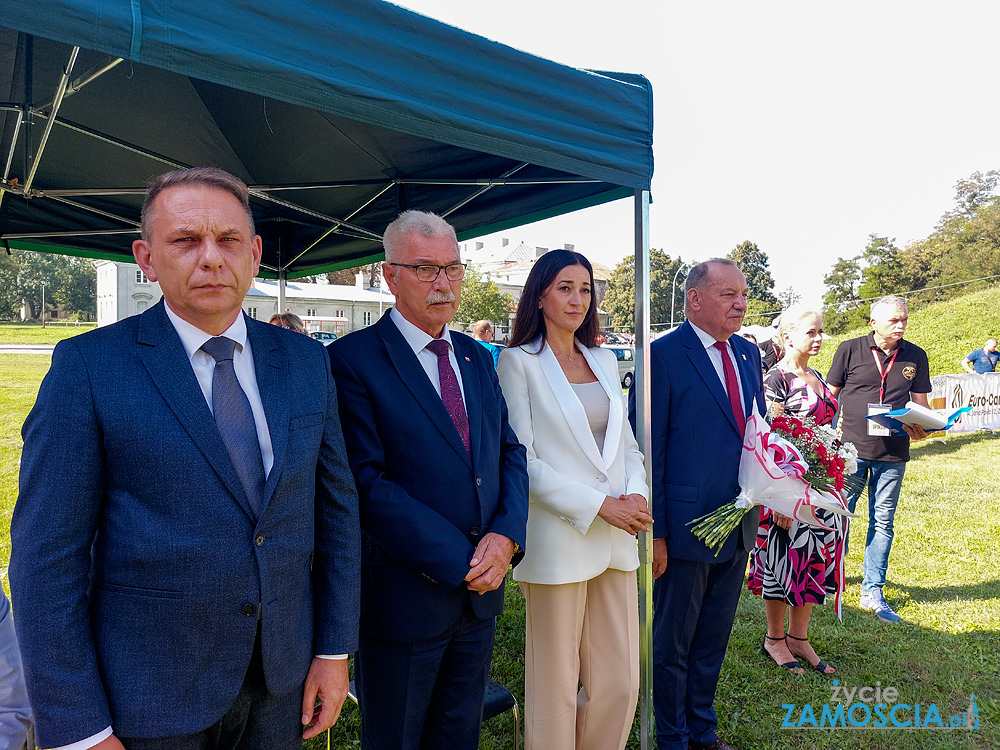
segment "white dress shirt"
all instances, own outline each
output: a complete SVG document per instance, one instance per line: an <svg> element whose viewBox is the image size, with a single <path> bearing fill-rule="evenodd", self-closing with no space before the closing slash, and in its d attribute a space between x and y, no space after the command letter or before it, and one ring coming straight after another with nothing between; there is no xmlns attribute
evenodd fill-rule
<svg viewBox="0 0 1000 750"><path fill-rule="evenodd" d="M241 387L247 396L253 414L266 477L273 466L273 450L257 380L251 346L248 339L245 319L241 312L231 326L221 335L236 342L233 359L234 370ZM180 338L210 410L212 409L212 386L216 361L212 356L200 349L203 344L213 337L181 318L165 303L165 310Z"/></svg>
<svg viewBox="0 0 1000 750"><path fill-rule="evenodd" d="M722 352L715 346L717 339L687 320L705 348L716 372L723 386L723 390L727 392L725 386L725 376L723 367ZM739 390L740 401L746 415L746 404L743 396L740 370L736 362L736 355L729 340L726 340L726 351L733 365Z"/></svg>
<svg viewBox="0 0 1000 750"><path fill-rule="evenodd" d="M413 351L426 374L439 396L441 395L441 389L437 355L426 347L435 339L407 320L403 316L394 306L389 313L391 319ZM463 398L463 407L465 403L465 398L463 381L449 329L446 325L440 338L448 343L449 349L449 361L455 373Z"/></svg>

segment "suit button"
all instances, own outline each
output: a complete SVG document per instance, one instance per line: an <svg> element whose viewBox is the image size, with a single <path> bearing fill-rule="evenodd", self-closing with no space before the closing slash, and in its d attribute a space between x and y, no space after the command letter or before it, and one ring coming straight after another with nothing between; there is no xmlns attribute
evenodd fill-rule
<svg viewBox="0 0 1000 750"><path fill-rule="evenodd" d="M478 537L480 533L480 527L476 526L475 526L470 529L470 535L474 537Z"/></svg>
<svg viewBox="0 0 1000 750"><path fill-rule="evenodd" d="M241 611L245 616L250 617L254 616L256 610L254 605L248 603L243 606Z"/></svg>
<svg viewBox="0 0 1000 750"><path fill-rule="evenodd" d="M478 477L476 479L476 484L477 486L481 486L482 484L482 479Z"/></svg>
<svg viewBox="0 0 1000 750"><path fill-rule="evenodd" d="M258 534L255 539L256 546L260 547L261 546L262 546L265 540L265 535L263 534Z"/></svg>

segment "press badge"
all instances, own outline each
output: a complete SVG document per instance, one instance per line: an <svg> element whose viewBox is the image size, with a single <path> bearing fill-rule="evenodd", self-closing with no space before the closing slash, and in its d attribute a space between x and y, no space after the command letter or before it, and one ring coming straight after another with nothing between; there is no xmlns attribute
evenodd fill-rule
<svg viewBox="0 0 1000 750"><path fill-rule="evenodd" d="M891 431L887 428L872 420L868 420L868 436L875 436L886 437L891 435ZM892 406L884 404L868 404L868 415L883 414L892 410Z"/></svg>

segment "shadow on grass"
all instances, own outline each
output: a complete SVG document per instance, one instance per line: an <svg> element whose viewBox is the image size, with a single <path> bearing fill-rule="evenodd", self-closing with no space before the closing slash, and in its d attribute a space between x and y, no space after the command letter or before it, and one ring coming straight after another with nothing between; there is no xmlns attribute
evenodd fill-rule
<svg viewBox="0 0 1000 750"><path fill-rule="evenodd" d="M759 641L766 625L762 600L743 591L722 672L716 702L721 737L743 750L791 748L798 750L898 750L992 750L1000 746L1000 632L995 630L955 634L907 623L891 627L853 606L844 606L843 621L838 621L831 605L815 608L810 639L819 654L838 669L836 675L826 676L810 671L797 678L779 669L759 654ZM782 705L794 705L792 724L800 722L803 704L811 704L817 716L832 698L833 680L849 689L867 686L894 687L899 691L897 703L935 705L944 723L967 709L972 692L977 695L980 729L952 731L946 728L835 728L783 727L788 711ZM515 583L507 580L507 608L498 620L492 677L512 690L523 713L523 600ZM484 723L480 750L499 750L513 747L514 724L509 712ZM893 586L918 601L934 601L969 595L970 591L1000 586L996 580L984 584L936 588ZM349 704L331 735L330 748L341 750L359 747L359 721L357 708ZM638 714L626 748L640 749ZM305 750L326 748L325 736L306 743Z"/></svg>
<svg viewBox="0 0 1000 750"><path fill-rule="evenodd" d="M890 576L886 584L886 589L892 592L885 595L892 605L901 607L909 603L932 603L955 600L989 600L1000 599L1000 579L970 583L962 585L922 586L905 585L892 580ZM855 586L860 587L862 576L847 576L846 581L847 587Z"/></svg>
<svg viewBox="0 0 1000 750"><path fill-rule="evenodd" d="M964 447L996 440L1000 437L1000 433L978 431L973 433L960 433L950 434L946 437L931 438L926 442L919 445L914 445L913 457L945 455L959 450Z"/></svg>
<svg viewBox="0 0 1000 750"><path fill-rule="evenodd" d="M907 623L889 626L857 608L845 606L841 623L830 606L815 609L809 638L820 655L838 669L836 675L826 676L810 671L798 678L782 671L759 655L759 642L765 626L763 602L745 593L741 599L720 682L716 703L722 736L743 750L761 750L775 747L833 749L862 747L874 750L992 748L1000 747L1000 693L998 689L1000 654L996 647L1000 633L994 630L955 634ZM788 705L794 705L792 723L800 722L803 704L810 704L819 718L823 705L832 701L834 678L841 687L890 686L898 689L897 703L936 705L943 723L966 710L974 692L979 709L980 729L959 731L933 726L925 728L830 728L784 727ZM909 587L923 601L934 600L940 590ZM976 587L943 587L965 592Z"/></svg>

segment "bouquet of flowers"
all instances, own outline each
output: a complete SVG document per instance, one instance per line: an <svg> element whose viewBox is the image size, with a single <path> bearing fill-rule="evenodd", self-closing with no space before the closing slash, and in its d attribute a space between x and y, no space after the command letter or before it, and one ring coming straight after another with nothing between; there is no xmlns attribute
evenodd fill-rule
<svg viewBox="0 0 1000 750"><path fill-rule="evenodd" d="M819 508L841 515L857 517L850 513L843 498L844 476L853 474L857 469L857 452L852 443L838 442L834 429L790 416L776 416L769 427L759 414L753 414L747 422L739 470L740 494L733 502L690 522L693 534L718 555L729 534L738 527L744 516L755 506L760 505L804 523L826 529L830 528L818 518L815 511Z"/></svg>

